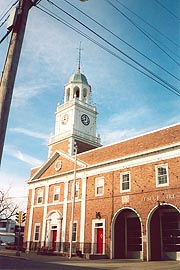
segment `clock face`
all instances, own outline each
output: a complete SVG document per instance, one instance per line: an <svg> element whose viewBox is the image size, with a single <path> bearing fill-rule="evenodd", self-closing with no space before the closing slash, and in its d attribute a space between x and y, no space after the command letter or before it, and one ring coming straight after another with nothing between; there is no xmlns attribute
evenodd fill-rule
<svg viewBox="0 0 180 270"><path fill-rule="evenodd" d="M62 165L62 161L61 160L57 160L55 164L55 170L58 171L61 169Z"/></svg>
<svg viewBox="0 0 180 270"><path fill-rule="evenodd" d="M81 120L83 124L87 126L88 124L89 126L90 121L90 117L89 119L88 115L84 114L81 115Z"/></svg>
<svg viewBox="0 0 180 270"><path fill-rule="evenodd" d="M64 114L62 117L61 123L64 125L67 124L69 117L69 115L68 114Z"/></svg>

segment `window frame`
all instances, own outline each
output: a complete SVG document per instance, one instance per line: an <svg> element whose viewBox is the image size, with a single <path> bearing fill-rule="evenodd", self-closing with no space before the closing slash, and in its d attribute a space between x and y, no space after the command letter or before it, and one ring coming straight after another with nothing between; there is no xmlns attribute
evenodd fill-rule
<svg viewBox="0 0 180 270"><path fill-rule="evenodd" d="M97 177L99 178L95 178L95 196L103 196L104 194L104 177ZM102 186L102 192L100 193L98 193L98 188L101 188ZM99 183L98 184L98 180L99 182L103 181L103 184Z"/></svg>
<svg viewBox="0 0 180 270"><path fill-rule="evenodd" d="M43 190L41 189L40 188L37 192L37 204L42 204L43 202ZM40 201L38 200L41 199Z"/></svg>
<svg viewBox="0 0 180 270"><path fill-rule="evenodd" d="M160 187L169 186L169 176L168 169L168 165L167 163L165 164L160 164L155 166L156 180L156 187ZM159 175L158 170L160 168L166 169L166 174L161 175ZM166 179L167 179L166 183L160 183L159 178L160 177L164 177L166 175Z"/></svg>
<svg viewBox="0 0 180 270"><path fill-rule="evenodd" d="M130 171L125 171L127 172L121 172L120 175L120 192L122 193L126 192L130 192L131 188L131 176ZM123 176L124 176L127 175L129 176L129 181L123 182ZM126 184L124 183L129 183L129 188L127 189L123 189L123 184Z"/></svg>
<svg viewBox="0 0 180 270"><path fill-rule="evenodd" d="M40 223L35 223L34 232L34 238L33 236L34 242L39 242L40 240ZM38 239L36 239L36 235L38 234ZM39 229L38 233L37 231L37 226Z"/></svg>
<svg viewBox="0 0 180 270"><path fill-rule="evenodd" d="M53 202L58 202L60 199L60 186L54 186L53 197ZM57 194L58 196L58 197L56 200L55 197Z"/></svg>
<svg viewBox="0 0 180 270"><path fill-rule="evenodd" d="M72 228L72 231L70 231L69 239L71 242L71 236L72 238L72 242L75 242L73 243L77 242L77 231L78 225L77 227L78 223L77 221L73 221L73 224L72 221L70 221L70 228ZM75 240L73 240L74 238L73 237L75 233ZM74 230L74 226L75 224L75 229L77 230Z"/></svg>

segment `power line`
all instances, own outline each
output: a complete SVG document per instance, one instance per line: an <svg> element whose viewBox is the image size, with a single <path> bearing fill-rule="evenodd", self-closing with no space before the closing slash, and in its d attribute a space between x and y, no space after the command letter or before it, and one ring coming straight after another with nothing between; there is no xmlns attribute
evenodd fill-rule
<svg viewBox="0 0 180 270"><path fill-rule="evenodd" d="M92 42L97 45L104 50L117 58L133 68L139 72L143 74L147 77L151 79L159 84L171 92L175 94L180 97L180 91L176 88L165 81L158 76L156 75L152 75L157 78L156 79L151 76L135 66L125 60L114 52L109 49L103 45L87 35L71 24L66 22L66 21L61 18L51 11L44 7L42 8L38 6L36 7L51 17L62 23L70 28L83 36ZM168 84L169 86L169 87L167 86Z"/></svg>
<svg viewBox="0 0 180 270"><path fill-rule="evenodd" d="M179 81L180 81L180 77L179 79L178 77L174 75L169 71L153 60L149 57L147 56L143 53L127 42L123 39L121 38L110 30L96 20L92 18L92 17L88 15L84 12L68 1L66 0L62 0L67 3L74 8L91 20L104 29L109 33L111 34L129 47L134 50L138 53L144 57L152 63L154 64L167 73Z"/></svg>
<svg viewBox="0 0 180 270"><path fill-rule="evenodd" d="M123 16L129 21L132 23L130 24L132 24L152 42L162 51L174 62L179 66L180 66L180 63L179 63L169 54L156 42L155 42L150 34L149 34L135 23L134 23L132 19L131 19L118 8L111 2L109 1L111 0L106 0L107 4L108 2L109 4L110 5L115 9Z"/></svg>
<svg viewBox="0 0 180 270"><path fill-rule="evenodd" d="M117 2L131 13L141 20L142 21L147 25L149 26L154 30L164 37L173 44L179 48L180 48L180 45L175 42L163 33L160 31L158 29L148 22L143 18L129 8L125 5L123 5L125 4L121 2L118 0L114 0Z"/></svg>
<svg viewBox="0 0 180 270"><path fill-rule="evenodd" d="M0 44L4 41L7 36L11 33L11 30L7 31L7 32L4 36L0 41Z"/></svg>
<svg viewBox="0 0 180 270"><path fill-rule="evenodd" d="M174 17L180 21L180 18L177 16L170 10L164 5L159 1L158 0L154 0L162 7Z"/></svg>
<svg viewBox="0 0 180 270"><path fill-rule="evenodd" d="M15 1L5 13L0 19L1 22L2 20L7 14L19 1L17 1L19 0ZM1 16L3 14L2 12Z"/></svg>
<svg viewBox="0 0 180 270"><path fill-rule="evenodd" d="M99 34L83 23L73 16L67 12L51 1L49 0L47 0L50 4L56 7L56 8L60 10L74 20L90 31L92 33L102 40L114 49L116 50L124 56L126 57L137 65L141 67L143 69L148 72L155 77L164 82L169 86L175 90L179 92L180 92L180 91L173 86L167 82L165 81L153 72L140 63L136 60L134 59L126 53L124 52L120 49L104 38Z"/></svg>
<svg viewBox="0 0 180 270"><path fill-rule="evenodd" d="M0 24L0 28L3 26L10 16L9 14L4 21Z"/></svg>

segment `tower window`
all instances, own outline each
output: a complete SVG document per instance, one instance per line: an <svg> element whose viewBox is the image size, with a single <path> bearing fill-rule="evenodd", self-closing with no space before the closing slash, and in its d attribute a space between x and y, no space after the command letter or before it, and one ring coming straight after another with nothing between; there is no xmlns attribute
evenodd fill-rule
<svg viewBox="0 0 180 270"><path fill-rule="evenodd" d="M80 94L79 88L77 86L74 90L74 97L79 98Z"/></svg>

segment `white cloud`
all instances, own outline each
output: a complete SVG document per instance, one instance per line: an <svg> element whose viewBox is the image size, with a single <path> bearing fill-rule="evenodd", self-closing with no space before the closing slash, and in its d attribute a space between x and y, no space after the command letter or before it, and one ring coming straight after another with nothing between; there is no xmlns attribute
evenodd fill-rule
<svg viewBox="0 0 180 270"><path fill-rule="evenodd" d="M126 130L122 129L124 130L108 130L107 132L103 132L102 139L102 144L104 145L111 144L115 142L118 142L122 140L130 138L142 133L142 129L140 132L140 130L130 129L124 129Z"/></svg>
<svg viewBox="0 0 180 270"><path fill-rule="evenodd" d="M41 91L45 89L45 85L36 86L30 85L25 84L27 83L21 83L21 84L15 87L13 95L13 106L17 108L18 107L23 105L30 99L31 99L36 96L40 94Z"/></svg>
<svg viewBox="0 0 180 270"><path fill-rule="evenodd" d="M26 211L27 205L28 187L26 181L26 179L23 179L23 177L19 175L17 175L13 172L14 173L7 172L9 173L4 172L0 172L1 186L1 190L5 192L9 191L8 192L8 196L12 202L13 202L18 205L19 209L19 210Z"/></svg>
<svg viewBox="0 0 180 270"><path fill-rule="evenodd" d="M39 139L43 139L47 141L49 137L49 134L39 133L41 132L35 132L27 129L21 128L10 128L9 131L12 132L13 132L29 136L35 138Z"/></svg>
<svg viewBox="0 0 180 270"><path fill-rule="evenodd" d="M31 156L22 152L21 151L16 149L13 147L9 146L5 146L6 155L7 154L13 157L14 157L19 160L21 160L21 161L34 167L35 167L39 166L44 162Z"/></svg>

